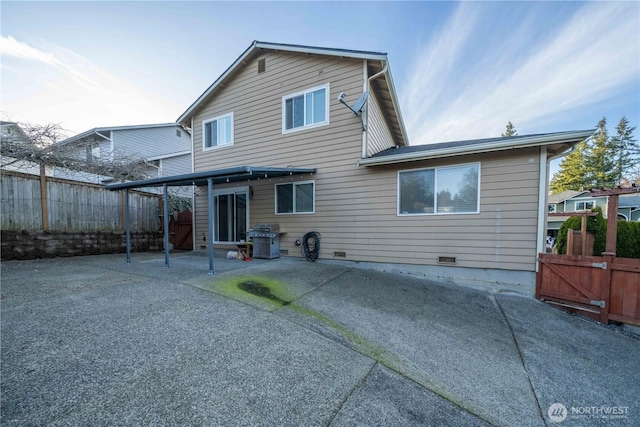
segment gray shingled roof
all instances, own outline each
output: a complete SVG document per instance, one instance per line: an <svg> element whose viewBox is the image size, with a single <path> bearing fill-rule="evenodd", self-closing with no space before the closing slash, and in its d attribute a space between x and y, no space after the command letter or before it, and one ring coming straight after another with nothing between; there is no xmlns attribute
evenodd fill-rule
<svg viewBox="0 0 640 427"><path fill-rule="evenodd" d="M555 204L560 203L577 195L584 193L584 191L566 190L559 193L553 194L548 197L548 203L551 204Z"/></svg>

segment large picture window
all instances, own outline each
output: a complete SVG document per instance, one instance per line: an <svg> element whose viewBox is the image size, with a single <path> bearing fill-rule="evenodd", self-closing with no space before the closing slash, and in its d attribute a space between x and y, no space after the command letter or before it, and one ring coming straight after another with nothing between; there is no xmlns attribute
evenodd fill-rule
<svg viewBox="0 0 640 427"><path fill-rule="evenodd" d="M309 127L323 125L328 123L329 110L328 106L329 84L322 86L309 89L305 91L296 93L283 97L283 133Z"/></svg>
<svg viewBox="0 0 640 427"><path fill-rule="evenodd" d="M203 149L205 150L217 147L233 144L233 112L225 115L206 120L203 123Z"/></svg>
<svg viewBox="0 0 640 427"><path fill-rule="evenodd" d="M475 163L448 167L411 170L398 172L398 215L458 214L471 213L479 213L480 164Z"/></svg>
<svg viewBox="0 0 640 427"><path fill-rule="evenodd" d="M290 214L313 213L315 208L314 203L315 194L314 181L308 181L306 182L301 182L281 184L276 184L276 214Z"/></svg>

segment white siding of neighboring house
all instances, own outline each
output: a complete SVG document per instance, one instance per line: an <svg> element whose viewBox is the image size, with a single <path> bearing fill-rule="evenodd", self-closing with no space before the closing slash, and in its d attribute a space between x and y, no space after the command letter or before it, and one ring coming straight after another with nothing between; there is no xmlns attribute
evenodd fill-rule
<svg viewBox="0 0 640 427"><path fill-rule="evenodd" d="M189 133L184 130L179 126L165 126L161 127L154 127L135 129L112 130L112 137L114 149L129 153L134 153L146 158L151 158L190 151L191 147L190 142L191 142ZM177 130L182 136L177 136Z"/></svg>
<svg viewBox="0 0 640 427"><path fill-rule="evenodd" d="M160 160L160 172L161 176L166 177L191 173L192 169L192 161L191 154L187 154L185 155L177 156L165 158ZM192 187L188 186L189 187L172 187L170 191L182 197L187 197L191 198L193 194Z"/></svg>

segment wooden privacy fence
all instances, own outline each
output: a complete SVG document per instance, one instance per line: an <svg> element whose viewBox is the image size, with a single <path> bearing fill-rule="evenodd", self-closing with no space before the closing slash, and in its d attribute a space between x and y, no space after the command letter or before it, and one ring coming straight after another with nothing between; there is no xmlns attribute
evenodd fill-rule
<svg viewBox="0 0 640 427"><path fill-rule="evenodd" d="M586 256L586 243L581 245L582 255L539 254L539 267L536 280L536 298L581 312L605 324L614 321L640 326L640 259L616 258L618 195L637 193L640 188L619 188L609 190L591 190L591 196L608 195L608 203L606 249L601 256ZM582 227L582 238L586 236L585 216L583 216Z"/></svg>
<svg viewBox="0 0 640 427"><path fill-rule="evenodd" d="M540 265L536 285L536 298L574 310L605 323L615 321L640 326L640 259L620 258L608 255L602 256L581 256L546 254L539 254Z"/></svg>
<svg viewBox="0 0 640 427"><path fill-rule="evenodd" d="M28 231L41 230L88 231L109 230L124 230L124 192L105 191L104 186L49 177L43 180L38 176L3 170L1 176L1 196L2 202L0 226L4 230L24 230ZM158 195L131 191L129 194L131 231L157 231L160 225L159 216L159 200Z"/></svg>

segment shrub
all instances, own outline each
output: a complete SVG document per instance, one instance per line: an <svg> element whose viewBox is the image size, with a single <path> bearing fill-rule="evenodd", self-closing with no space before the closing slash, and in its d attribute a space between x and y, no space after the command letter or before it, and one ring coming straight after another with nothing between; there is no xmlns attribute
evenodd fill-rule
<svg viewBox="0 0 640 427"><path fill-rule="evenodd" d="M594 246L593 251L594 255L599 256L606 248L606 220L603 216L601 207L598 206L591 211L596 212L596 216L587 217L587 232L590 232L594 234ZM559 254L566 254L567 234L569 229L576 230L581 230L581 217L575 216L567 219L562 225L559 230L556 245L557 250Z"/></svg>
<svg viewBox="0 0 640 427"><path fill-rule="evenodd" d="M616 256L624 258L640 258L640 222L617 221L617 233Z"/></svg>
<svg viewBox="0 0 640 427"><path fill-rule="evenodd" d="M640 258L640 222L617 221L617 230L616 256L623 258ZM600 207L597 207L591 211L598 213L596 216L587 218L587 231L594 234L594 255L599 256L606 250L606 238L607 222L603 215ZM556 242L556 246L558 254L566 254L567 234L569 229L576 230L581 230L581 217L571 217L562 224L559 230Z"/></svg>

